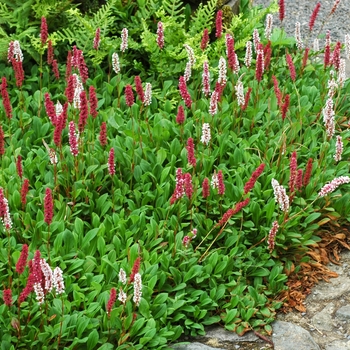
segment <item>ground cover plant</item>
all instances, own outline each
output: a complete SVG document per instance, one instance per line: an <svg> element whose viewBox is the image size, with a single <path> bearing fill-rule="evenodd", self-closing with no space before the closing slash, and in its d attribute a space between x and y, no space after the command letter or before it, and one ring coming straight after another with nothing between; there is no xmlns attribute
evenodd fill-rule
<svg viewBox="0 0 350 350"><path fill-rule="evenodd" d="M45 16L32 43L39 56L38 64L22 54L20 41L10 40L7 61L1 64L0 147L1 166L0 179L0 276L3 301L0 306L0 336L2 349L37 347L44 349L159 349L166 348L184 334L193 336L204 333L204 326L218 324L239 334L252 330L269 335L276 311L284 304L289 275L309 266L317 267L316 247L322 254L322 227L332 221L341 224L349 220L348 111L349 82L345 80L345 62L340 53L350 56L350 38L345 38L345 44L331 42L331 33L325 33L325 43L307 43L307 33L296 32L296 38L288 38L281 28L272 28L272 11L284 22L283 1L266 9L249 8L249 1L242 1L240 15L227 22L213 0L201 6L191 15L180 1L140 2L108 2L94 18L108 18L105 23L74 42L61 33L49 34ZM77 34L94 21L76 11ZM116 36L110 33L111 24L118 19L125 25ZM313 12L310 22L310 32L317 14Z"/></svg>

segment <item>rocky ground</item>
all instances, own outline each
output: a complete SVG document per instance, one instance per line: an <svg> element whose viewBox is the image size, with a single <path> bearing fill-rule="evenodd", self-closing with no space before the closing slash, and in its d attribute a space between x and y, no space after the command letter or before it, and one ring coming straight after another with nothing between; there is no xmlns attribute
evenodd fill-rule
<svg viewBox="0 0 350 350"><path fill-rule="evenodd" d="M306 312L292 312L285 314L279 313L276 321L272 324L273 330L272 336L268 338L270 342L264 341L251 332L242 337L218 327L208 329L206 336L198 338L187 344L171 346L175 350L212 350L216 349L255 350L266 350L270 349L279 350L350 350L350 251L344 251L341 255L341 265L329 264L330 269L338 273L338 277L330 279L329 283L322 281L315 285L305 302Z"/></svg>

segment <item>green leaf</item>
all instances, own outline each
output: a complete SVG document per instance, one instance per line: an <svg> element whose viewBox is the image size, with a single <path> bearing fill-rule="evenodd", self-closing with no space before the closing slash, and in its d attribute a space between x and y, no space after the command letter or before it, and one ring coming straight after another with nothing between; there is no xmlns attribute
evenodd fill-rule
<svg viewBox="0 0 350 350"><path fill-rule="evenodd" d="M93 329L90 333L88 337L87 344L87 346L88 350L90 350L94 349L97 344L99 340L99 335L96 329Z"/></svg>

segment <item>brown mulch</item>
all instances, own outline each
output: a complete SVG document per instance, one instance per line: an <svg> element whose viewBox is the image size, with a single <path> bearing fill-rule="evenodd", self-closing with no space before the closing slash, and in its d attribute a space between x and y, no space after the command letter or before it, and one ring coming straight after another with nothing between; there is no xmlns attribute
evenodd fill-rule
<svg viewBox="0 0 350 350"><path fill-rule="evenodd" d="M338 277L337 273L331 270L326 266L330 262L337 265L341 265L340 260L340 252L346 249L350 250L350 226L341 226L335 222L331 223L327 222L318 233L318 236L322 238L307 254L311 257L310 261L306 263L300 263L300 268L297 273L293 265L289 271L285 270L285 272L288 276L288 282L286 283L288 290L284 291L279 295L278 300L283 301L283 306L279 311L286 313L294 309L302 312L306 312L305 301L306 297L311 293L313 286L321 280L329 282L330 278Z"/></svg>

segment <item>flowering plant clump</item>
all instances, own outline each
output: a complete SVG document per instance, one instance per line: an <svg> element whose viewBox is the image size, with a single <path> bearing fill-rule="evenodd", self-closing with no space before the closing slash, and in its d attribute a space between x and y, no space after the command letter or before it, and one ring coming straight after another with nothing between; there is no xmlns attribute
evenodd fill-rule
<svg viewBox="0 0 350 350"><path fill-rule="evenodd" d="M325 42L309 43L309 36L319 21L320 5L310 14L309 26L296 25L295 36L288 37L282 26L288 15L281 0L264 9L251 7L251 1L242 2L240 15L228 21L224 10L216 10L216 0L208 0L191 14L181 1L152 1L107 2L97 11L82 15L77 8L65 11L67 28L59 29L54 15L35 22L25 34L9 44L7 56L1 63L0 108L0 283L0 337L5 347L58 349L62 348L101 349L163 349L181 337L203 335L207 325L218 324L241 335L250 330L271 334L271 325L279 308L304 307L286 290L293 287L292 278L310 283L313 271L327 279L327 274L314 261L321 250L326 257L333 225L340 227L350 221L349 127L350 83L346 76L344 57L350 57L350 33L340 42L331 42L332 31L324 27ZM308 276L301 275L306 265L312 271Z"/></svg>

